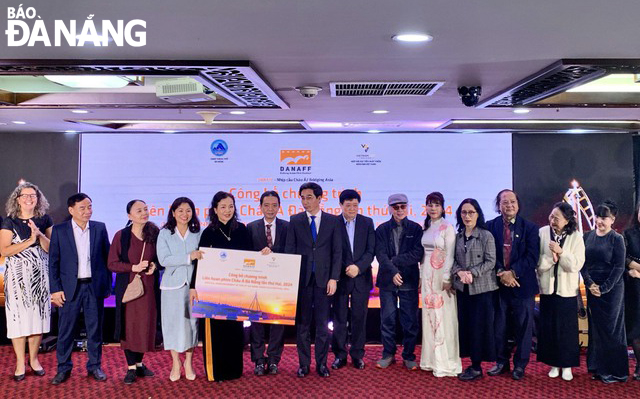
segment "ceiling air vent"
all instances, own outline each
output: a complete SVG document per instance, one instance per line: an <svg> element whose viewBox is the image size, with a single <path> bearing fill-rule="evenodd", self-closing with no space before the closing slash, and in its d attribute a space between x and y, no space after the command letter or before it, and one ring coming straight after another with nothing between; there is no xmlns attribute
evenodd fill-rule
<svg viewBox="0 0 640 399"><path fill-rule="evenodd" d="M385 97L408 96L430 96L442 86L445 82L330 82L331 97Z"/></svg>

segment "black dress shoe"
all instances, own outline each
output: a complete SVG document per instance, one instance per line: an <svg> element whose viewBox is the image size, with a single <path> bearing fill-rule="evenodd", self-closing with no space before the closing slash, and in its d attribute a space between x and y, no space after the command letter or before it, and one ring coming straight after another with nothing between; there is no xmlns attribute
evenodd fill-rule
<svg viewBox="0 0 640 399"><path fill-rule="evenodd" d="M298 370L297 371L297 377L301 377L300 378L304 377L309 374L309 366L300 366Z"/></svg>
<svg viewBox="0 0 640 399"><path fill-rule="evenodd" d="M603 383L608 384L616 383L621 382L625 382L627 381L627 377L616 377L612 375L600 375L599 378Z"/></svg>
<svg viewBox="0 0 640 399"><path fill-rule="evenodd" d="M356 368L360 370L362 370L365 368L365 364L363 360L361 359L352 359L353 365Z"/></svg>
<svg viewBox="0 0 640 399"><path fill-rule="evenodd" d="M464 372L458 375L458 379L462 381L471 381L482 378L483 374L482 375L482 371L476 370L471 367L468 367Z"/></svg>
<svg viewBox="0 0 640 399"><path fill-rule="evenodd" d="M317 366L317 371L318 375L325 378L330 376L330 374L329 370L326 365L322 365L318 367Z"/></svg>
<svg viewBox="0 0 640 399"><path fill-rule="evenodd" d="M25 379L25 373L22 374L18 375L16 375L14 374L12 378L13 378L13 380L17 382Z"/></svg>
<svg viewBox="0 0 640 399"><path fill-rule="evenodd" d="M491 376L495 376L508 372L510 369L508 364L496 363L487 373L487 375Z"/></svg>
<svg viewBox="0 0 640 399"><path fill-rule="evenodd" d="M151 377L155 375L154 372L153 372L147 368L143 363L142 366L138 367L136 367L135 373L137 377Z"/></svg>
<svg viewBox="0 0 640 399"><path fill-rule="evenodd" d="M332 369L337 370L347 365L347 360L345 359L336 358L332 364L331 367Z"/></svg>
<svg viewBox="0 0 640 399"><path fill-rule="evenodd" d="M268 374L270 375L274 375L278 374L278 365L275 363L273 363L269 365L268 370Z"/></svg>
<svg viewBox="0 0 640 399"><path fill-rule="evenodd" d="M512 373L512 379L517 381L523 379L525 374L525 373L524 369L520 367L515 367Z"/></svg>
<svg viewBox="0 0 640 399"><path fill-rule="evenodd" d="M93 377L96 381L98 381L102 382L107 380L107 377L105 373L99 368L87 372L89 377Z"/></svg>
<svg viewBox="0 0 640 399"><path fill-rule="evenodd" d="M264 376L265 374L265 365L263 364L256 364L254 368L254 375L259 376Z"/></svg>
<svg viewBox="0 0 640 399"><path fill-rule="evenodd" d="M128 385L133 384L136 380L137 376L136 375L136 371L138 370L128 369L126 374L124 378L124 383Z"/></svg>
<svg viewBox="0 0 640 399"><path fill-rule="evenodd" d="M51 382L52 385L58 385L64 382L70 377L71 373L70 371L65 371L67 372L60 372L55 375Z"/></svg>
<svg viewBox="0 0 640 399"><path fill-rule="evenodd" d="M32 370L34 375L40 377L45 375L46 374L44 369L37 370L33 369Z"/></svg>

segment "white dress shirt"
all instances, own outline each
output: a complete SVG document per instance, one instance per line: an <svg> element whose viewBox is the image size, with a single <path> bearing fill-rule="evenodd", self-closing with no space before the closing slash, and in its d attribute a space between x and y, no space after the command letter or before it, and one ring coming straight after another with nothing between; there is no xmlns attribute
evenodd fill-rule
<svg viewBox="0 0 640 399"><path fill-rule="evenodd" d="M84 231L72 218L71 222L78 256L78 279L87 278L91 278L90 244L90 236L89 221Z"/></svg>

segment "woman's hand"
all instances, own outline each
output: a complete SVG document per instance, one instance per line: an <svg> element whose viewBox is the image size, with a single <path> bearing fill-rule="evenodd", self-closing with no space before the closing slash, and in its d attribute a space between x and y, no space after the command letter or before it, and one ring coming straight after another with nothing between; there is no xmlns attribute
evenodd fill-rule
<svg viewBox="0 0 640 399"><path fill-rule="evenodd" d="M636 278L640 278L640 272L638 270L634 269L630 269L628 272L630 277Z"/></svg>
<svg viewBox="0 0 640 399"><path fill-rule="evenodd" d="M594 283L592 283L590 287L589 285L589 289L592 295L599 297L601 296L601 293L598 285Z"/></svg>
<svg viewBox="0 0 640 399"><path fill-rule="evenodd" d="M132 272L139 273L137 272L141 272L145 270L149 267L149 262L145 260L139 263L132 266Z"/></svg>
<svg viewBox="0 0 640 399"><path fill-rule="evenodd" d="M199 250L195 250L190 253L190 260L201 260L203 257L204 252Z"/></svg>
<svg viewBox="0 0 640 399"><path fill-rule="evenodd" d="M149 275L150 275L154 273L156 269L156 264L154 262L150 262L149 265L147 272L144 274Z"/></svg>
<svg viewBox="0 0 640 399"><path fill-rule="evenodd" d="M552 240L549 244L549 248L552 252L554 254L560 255L563 253L563 249L562 248L557 242L553 241Z"/></svg>
<svg viewBox="0 0 640 399"><path fill-rule="evenodd" d="M189 302L190 302L192 306L199 300L198 297L197 291L194 289L190 289L189 292Z"/></svg>

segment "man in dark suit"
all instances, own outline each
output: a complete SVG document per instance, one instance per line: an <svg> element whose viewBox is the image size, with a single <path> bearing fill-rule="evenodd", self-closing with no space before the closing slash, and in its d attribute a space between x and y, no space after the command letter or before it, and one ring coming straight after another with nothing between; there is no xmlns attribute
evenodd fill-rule
<svg viewBox="0 0 640 399"><path fill-rule="evenodd" d="M323 196L323 189L316 183L311 182L302 184L299 190L302 205L305 211L291 217L287 234L285 253L302 255L296 323L297 329L297 345L299 361L298 377L304 377L308 374L311 361L311 339L310 328L313 317L316 325L315 352L316 370L320 376L328 378L330 374L326 364L329 341L329 331L328 327L330 307L330 297L335 293L340 275L342 260L342 226L339 217L321 211L320 206Z"/></svg>
<svg viewBox="0 0 640 399"><path fill-rule="evenodd" d="M404 365L408 370L418 370L414 352L419 330L418 315L419 303L419 263L422 259L424 251L421 241L422 235L422 226L406 218L409 212L407 195L401 194L393 194L388 199L389 210L392 216L390 220L380 225L376 230L376 257L379 263L379 269L376 284L379 288L380 301L381 333L383 348L382 358L377 361L376 368L386 368L395 362L396 344L395 334L396 330L396 316L398 312L403 332L403 350L402 354Z"/></svg>
<svg viewBox="0 0 640 399"><path fill-rule="evenodd" d="M100 222L90 221L92 214L92 202L88 195L79 192L68 199L68 209L72 219L53 227L49 253L50 291L53 304L59 308L59 332L57 344L57 373L51 383L57 385L67 380L70 376L73 365L71 359L74 337L74 329L79 313L83 311L87 334L88 360L86 367L89 375L98 381L105 381L107 377L101 368L102 344L102 330L104 299L109 296L111 288L111 274L107 268L107 259L110 246L105 224Z"/></svg>
<svg viewBox="0 0 640 399"><path fill-rule="evenodd" d="M354 367L363 370L365 366L364 359L366 336L366 319L368 308L369 294L373 286L371 266L375 251L375 235L373 219L358 214L361 197L356 190L348 189L341 192L339 199L342 210L342 216L341 220L343 229L342 264L341 274L333 304L334 314L334 326L332 347L335 357L332 368L337 370L347 364L347 326L349 307L351 303L351 344L350 353Z"/></svg>
<svg viewBox="0 0 640 399"><path fill-rule="evenodd" d="M488 371L488 375L494 376L510 371L511 349L508 344L507 326L513 326L516 348L513 360L512 378L519 381L524 377L525 369L529 361L532 342L534 307L534 297L539 292L536 272L539 256L539 230L537 226L519 216L520 202L515 192L508 188L499 192L496 198L496 209L501 215L487 223L487 227L494 237L496 245L496 270L499 281L499 287L495 318L495 329L497 361L494 367Z"/></svg>
<svg viewBox="0 0 640 399"><path fill-rule="evenodd" d="M288 226L288 222L276 217L280 209L280 197L276 191L265 191L260 198L260 209L265 217L252 222L247 225L252 240L253 250L260 251L266 255L272 253L284 253ZM250 328L251 359L255 363L254 374L261 377L266 374L275 375L278 371L278 366L284 346L284 325L270 324L267 358L264 354L265 344L265 324L253 322Z"/></svg>

